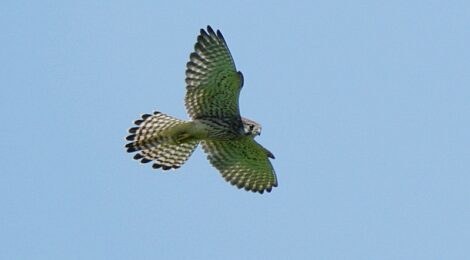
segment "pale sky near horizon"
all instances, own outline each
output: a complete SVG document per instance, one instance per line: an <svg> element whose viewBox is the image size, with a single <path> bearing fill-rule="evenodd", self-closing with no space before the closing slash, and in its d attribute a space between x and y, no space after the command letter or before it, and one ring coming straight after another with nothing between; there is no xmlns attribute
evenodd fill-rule
<svg viewBox="0 0 470 260"><path fill-rule="evenodd" d="M0 2L0 94L1 137L0 164L0 259L362 259L470 259L470 84L470 5L468 1L86 1L7 1ZM126 131L141 114L157 110L187 120L183 101L185 92L184 76L185 66L200 29L208 25L222 31L245 82L240 101L242 115L263 124L263 132L256 140L274 153L279 186L270 193L261 195L239 190L227 183L209 163L200 147L181 169L164 173L138 163L124 150Z"/></svg>

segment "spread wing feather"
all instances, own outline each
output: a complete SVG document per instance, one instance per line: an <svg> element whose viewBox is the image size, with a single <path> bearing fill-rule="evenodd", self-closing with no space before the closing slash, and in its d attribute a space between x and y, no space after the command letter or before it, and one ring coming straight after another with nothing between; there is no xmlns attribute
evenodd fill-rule
<svg viewBox="0 0 470 260"><path fill-rule="evenodd" d="M268 156L272 156L269 151L256 142L252 137L245 137L235 140L226 140L222 141L206 140L201 142L202 148L208 155L208 159L213 166L219 170L225 180L238 187L250 191L262 193L265 191L269 192L278 185L276 175Z"/></svg>
<svg viewBox="0 0 470 260"><path fill-rule="evenodd" d="M206 31L202 29L201 30L194 48L194 52L190 54L190 60L187 64L186 76L187 92L185 98L185 103L189 116L194 119L211 117L221 118L232 118L235 120L240 120L239 103L239 96L243 83L243 77L241 73L236 71L235 65L227 45L220 31L214 32L212 28L208 26Z"/></svg>

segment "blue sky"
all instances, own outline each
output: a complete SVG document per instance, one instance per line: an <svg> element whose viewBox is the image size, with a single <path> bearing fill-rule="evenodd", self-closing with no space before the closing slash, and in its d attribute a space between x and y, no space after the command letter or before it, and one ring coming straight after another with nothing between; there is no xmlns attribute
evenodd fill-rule
<svg viewBox="0 0 470 260"><path fill-rule="evenodd" d="M470 134L470 50L470 4L466 1L232 1L59 1L3 1L0 5L0 83L1 97L0 204L2 208L0 227L0 259L469 259L470 223ZM280 185L269 194L253 194L232 187L209 165L200 147L180 170L166 173L155 171L148 165L139 165L124 149L126 130L139 115L157 110L186 120L183 100L185 92L184 75L185 66L199 30L209 24L223 32L239 69L244 73L245 83L240 102L242 114L263 124L263 134L256 139L277 156L273 162Z"/></svg>

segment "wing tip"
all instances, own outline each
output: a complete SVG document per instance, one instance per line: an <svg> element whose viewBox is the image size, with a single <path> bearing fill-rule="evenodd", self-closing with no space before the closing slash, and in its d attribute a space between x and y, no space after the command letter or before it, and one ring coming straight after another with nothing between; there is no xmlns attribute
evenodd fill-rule
<svg viewBox="0 0 470 260"><path fill-rule="evenodd" d="M246 191L250 191L254 193L256 193L263 194L264 192L269 193L271 192L274 187L277 187L277 183L275 183L271 185L263 187L258 187L250 185L248 185L244 186L244 184L236 185L232 183L234 185L238 188L241 189L243 188Z"/></svg>
<svg viewBox="0 0 470 260"><path fill-rule="evenodd" d="M200 37L205 38L203 39L209 38L209 39L211 38L219 41L226 45L226 42L224 37L222 33L219 29L215 30L213 29L211 25L207 25L205 29L203 28L200 29ZM199 38L198 36L198 40L199 42Z"/></svg>
<svg viewBox="0 0 470 260"><path fill-rule="evenodd" d="M210 35L215 35L215 33L211 26L209 25L207 25L207 31L209 34Z"/></svg>

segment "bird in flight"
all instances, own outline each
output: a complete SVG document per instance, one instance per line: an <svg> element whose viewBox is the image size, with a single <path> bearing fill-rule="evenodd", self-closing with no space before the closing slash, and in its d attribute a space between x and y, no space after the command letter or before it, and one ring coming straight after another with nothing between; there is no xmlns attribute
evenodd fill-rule
<svg viewBox="0 0 470 260"><path fill-rule="evenodd" d="M278 185L276 175L269 158L274 158L273 154L253 139L261 133L261 125L240 115L239 106L239 97L243 84L243 74L236 70L235 64L223 35L218 29L216 33L211 27L207 25L207 30L201 29L193 51L190 55L186 68L186 88L185 105L191 120L187 122L159 112L144 115L133 123L137 126L129 129L126 146L127 152L136 152L133 158L143 163L153 162L152 167L156 169L160 168L164 170L180 168L188 159L200 142L209 161L221 174L231 184L249 191L262 193L269 192Z"/></svg>

